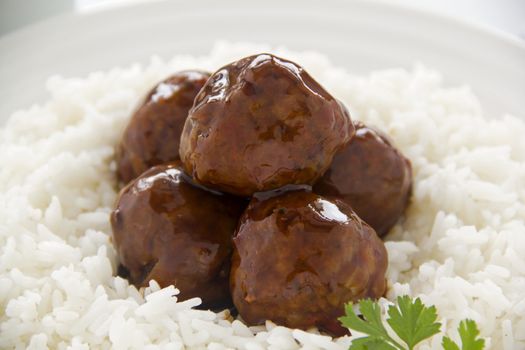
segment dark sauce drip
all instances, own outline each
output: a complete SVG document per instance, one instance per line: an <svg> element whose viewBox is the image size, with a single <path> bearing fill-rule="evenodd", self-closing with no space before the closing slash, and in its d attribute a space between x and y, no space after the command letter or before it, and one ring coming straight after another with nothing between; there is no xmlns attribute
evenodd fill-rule
<svg viewBox="0 0 525 350"><path fill-rule="evenodd" d="M300 191L311 192L313 187L309 185L300 185L290 184L281 187L277 189L268 191L261 192L257 192L253 194L253 198L254 198L260 201L266 200L274 197L282 195L288 192L296 191Z"/></svg>

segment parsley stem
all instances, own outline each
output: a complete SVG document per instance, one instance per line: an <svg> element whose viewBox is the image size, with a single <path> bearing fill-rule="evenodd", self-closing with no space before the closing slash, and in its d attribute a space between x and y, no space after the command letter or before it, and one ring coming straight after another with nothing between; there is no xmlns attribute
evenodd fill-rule
<svg viewBox="0 0 525 350"><path fill-rule="evenodd" d="M406 350L405 347L404 347L397 342L389 335L386 336L388 336L388 340L392 345L396 347L400 350ZM409 350L412 350L412 348L409 348Z"/></svg>

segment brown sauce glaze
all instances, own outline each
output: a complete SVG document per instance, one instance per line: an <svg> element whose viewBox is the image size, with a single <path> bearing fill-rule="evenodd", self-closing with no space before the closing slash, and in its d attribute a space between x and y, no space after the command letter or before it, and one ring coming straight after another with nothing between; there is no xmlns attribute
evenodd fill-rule
<svg viewBox="0 0 525 350"><path fill-rule="evenodd" d="M288 192L296 191L300 191L311 192L313 188L309 185L285 185L281 187L273 190L261 192L257 192L253 194L252 198L253 198L259 201L265 200L269 199L273 197L279 196Z"/></svg>
<svg viewBox="0 0 525 350"><path fill-rule="evenodd" d="M386 287L385 273L387 266L387 253L383 243L371 227L361 220L348 205L338 200L330 201L315 194L303 191L294 191L264 200L253 199L241 218L234 240L235 247L230 278L230 286L234 304L244 320L252 325L264 323L267 319L288 327L306 329L314 326L337 336L347 333L336 319L343 314L344 303L365 298L378 298L383 295Z"/></svg>
<svg viewBox="0 0 525 350"><path fill-rule="evenodd" d="M384 236L402 215L408 204L412 185L412 173L410 161L403 156L393 145L386 135L359 122L355 123L356 131L353 140L337 153L329 169L319 181L313 186L313 191L321 195L337 198L349 204L358 215L362 219L375 229L379 236Z"/></svg>
<svg viewBox="0 0 525 350"><path fill-rule="evenodd" d="M203 307L213 307L228 306L230 299L228 281L232 248L232 236L237 224L239 217L246 206L246 200L226 195L221 195L195 187L185 180L179 162L166 165L154 167L132 182L121 191L116 207L111 216L114 243L119 257L122 273L126 272L128 279L137 286L147 285L150 279L155 279L162 287L173 284L181 291L180 300L195 297L203 298Z"/></svg>
<svg viewBox="0 0 525 350"><path fill-rule="evenodd" d="M243 196L249 196L256 192L271 190L289 184L313 184L328 168L335 153L351 139L354 131L347 109L335 99L302 68L294 63L269 54L259 54L242 59L225 66L212 75L196 98L185 124L181 138L180 155L186 170L200 183L208 187Z"/></svg>
<svg viewBox="0 0 525 350"><path fill-rule="evenodd" d="M179 152L180 136L186 119L195 97L209 77L209 73L198 71L183 71L173 75L160 83L151 90L142 103L135 111L124 133L120 144L117 149L117 175L119 180L125 184L137 177L152 166L179 159Z"/></svg>

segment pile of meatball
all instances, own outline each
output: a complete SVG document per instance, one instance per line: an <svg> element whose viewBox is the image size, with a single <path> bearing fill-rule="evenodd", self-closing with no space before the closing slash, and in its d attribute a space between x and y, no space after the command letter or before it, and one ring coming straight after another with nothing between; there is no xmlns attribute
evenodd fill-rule
<svg viewBox="0 0 525 350"><path fill-rule="evenodd" d="M383 296L386 291L387 252L381 239L402 215L409 201L412 179L410 162L394 147L386 135L359 122L353 122L346 108L296 63L268 54L258 54L230 63L212 74L200 71L185 71L174 74L154 87L131 117L117 150L117 178L123 186L111 217L114 244L117 250L120 264L119 273L138 287L145 286L153 279L162 286L175 285L180 291L179 300L197 297L202 299L202 307L214 309L233 307L247 324L256 325L269 320L288 327L306 329L315 327L333 335L346 333L337 321L346 302Z"/></svg>

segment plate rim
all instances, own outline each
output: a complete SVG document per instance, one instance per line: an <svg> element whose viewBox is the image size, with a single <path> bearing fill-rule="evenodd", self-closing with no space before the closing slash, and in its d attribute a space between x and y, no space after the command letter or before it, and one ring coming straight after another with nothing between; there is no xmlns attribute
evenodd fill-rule
<svg viewBox="0 0 525 350"><path fill-rule="evenodd" d="M525 41L516 35L490 25L466 18L424 8L420 6L397 2L393 2L386 0L330 0L330 4L345 4L343 5L353 4L366 7L386 8L390 11L402 12L415 14L419 17L428 17L435 21L447 22L458 27L485 35L504 42L517 48L525 51ZM136 1L128 3L121 3L108 7L97 7L79 12L75 11L62 13L40 20L0 36L0 47L3 42L16 39L17 36L22 36L36 32L39 27L53 25L54 22L63 22L74 18L81 17L86 18L99 16L103 13L107 13L117 15L117 11L136 11L140 8L151 8L155 6L163 6L177 4L181 9L193 7L181 1L165 0L150 0L148 1ZM198 5L202 6L206 4L214 6L216 2L212 0L200 0ZM281 2L277 0L266 0L265 3L269 5L277 5ZM222 0L221 3L242 4L242 2L234 0ZM318 4L318 2L313 0L302 0L301 3Z"/></svg>

